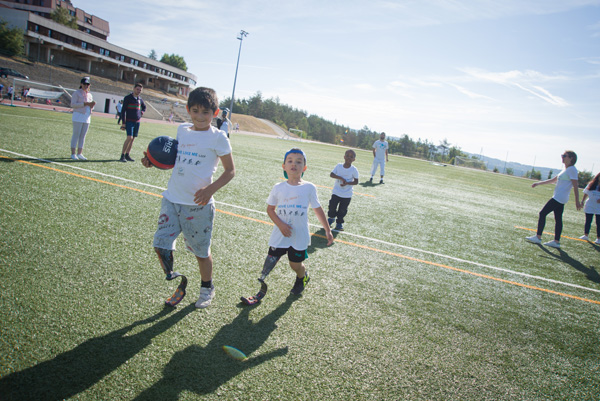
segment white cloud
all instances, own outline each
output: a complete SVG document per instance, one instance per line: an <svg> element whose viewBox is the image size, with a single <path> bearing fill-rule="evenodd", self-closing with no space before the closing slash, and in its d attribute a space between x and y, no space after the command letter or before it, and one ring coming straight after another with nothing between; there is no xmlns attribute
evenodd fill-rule
<svg viewBox="0 0 600 401"><path fill-rule="evenodd" d="M566 82L570 79L563 75L554 75L556 76L545 75L539 72L530 70L522 71L515 70L504 72L490 72L472 68L461 69L465 73L476 80L485 82L485 81L509 87L514 87L533 95L555 106L562 107L570 105L565 99L552 93L547 89L539 85L541 83L546 83L558 81L562 81Z"/></svg>
<svg viewBox="0 0 600 401"><path fill-rule="evenodd" d="M461 93L473 99L479 99L494 100L494 99L488 96L483 95L472 92L461 86L454 84L448 84L458 90Z"/></svg>

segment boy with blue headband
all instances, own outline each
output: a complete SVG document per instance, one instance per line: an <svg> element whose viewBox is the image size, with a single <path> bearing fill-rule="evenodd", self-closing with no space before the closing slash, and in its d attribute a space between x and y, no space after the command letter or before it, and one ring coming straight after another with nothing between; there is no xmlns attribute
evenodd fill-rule
<svg viewBox="0 0 600 401"><path fill-rule="evenodd" d="M269 241L269 249L259 281L261 282L261 290L257 295L246 298L242 297L242 301L247 304L253 304L261 300L266 293L267 287L264 280L283 255L287 253L290 266L296 274L296 280L290 293L294 295L300 295L310 279L303 262L307 257L307 249L311 241L308 219L308 210L311 206L325 231L328 246L333 243L333 236L324 212L319 202L315 185L301 179L306 168L306 157L303 151L297 148L293 148L285 154L283 166L284 175L287 180L277 184L273 188L267 200L267 213L275 225Z"/></svg>

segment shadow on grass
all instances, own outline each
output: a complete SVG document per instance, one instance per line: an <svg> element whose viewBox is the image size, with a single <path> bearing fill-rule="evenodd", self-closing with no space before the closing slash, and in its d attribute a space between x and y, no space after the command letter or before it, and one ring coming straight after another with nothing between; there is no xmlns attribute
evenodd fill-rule
<svg viewBox="0 0 600 401"><path fill-rule="evenodd" d="M577 260L572 258L569 254L561 249L558 249L559 254L555 254L541 245L538 245L544 252L552 257L565 263L571 266L577 270L585 274L588 280L592 281L596 283L600 283L600 275L593 266L587 267L582 263Z"/></svg>
<svg viewBox="0 0 600 401"><path fill-rule="evenodd" d="M385 184L378 182L380 181L366 181L362 183L357 184L359 185L366 188L371 187L379 186Z"/></svg>
<svg viewBox="0 0 600 401"><path fill-rule="evenodd" d="M324 228L321 228L315 232L312 236L311 241L311 245L307 249L307 253L310 254L314 253L318 249L322 249L327 248L327 241ZM339 231L332 230L332 234L335 240L339 234Z"/></svg>
<svg viewBox="0 0 600 401"><path fill-rule="evenodd" d="M59 355L54 358L18 372L12 373L0 379L0 399L5 400L60 400L72 397L86 390L94 385L137 354L151 343L152 339L164 332L176 324L196 308L191 304L179 311L166 307L154 315L146 319L138 321L103 336L90 339L70 350ZM167 315L170 315L138 333L127 336L128 332L140 325L149 324Z"/></svg>
<svg viewBox="0 0 600 401"><path fill-rule="evenodd" d="M20 161L32 163L55 163L53 162L62 163L74 163L78 164L95 163L105 163L120 162L120 159L97 160L91 159L85 160L74 160L69 157L61 158L48 158L44 159L40 158L35 159L29 158L15 158L13 157L9 158L1 157L0 162L11 163Z"/></svg>
<svg viewBox="0 0 600 401"><path fill-rule="evenodd" d="M288 311L294 301L299 298L289 295L286 301L256 323L249 319L249 314L252 307L243 306L237 317L230 323L222 327L205 347L194 345L175 353L164 369L163 377L151 387L139 394L134 400L160 400L165 401L178 400L182 392L187 391L200 395L212 393L224 384L242 372L277 357L288 354L288 347L277 349L264 354L251 355L263 345L277 327L276 321ZM232 346L250 356L246 361L235 360L226 355L222 348L225 345Z"/></svg>

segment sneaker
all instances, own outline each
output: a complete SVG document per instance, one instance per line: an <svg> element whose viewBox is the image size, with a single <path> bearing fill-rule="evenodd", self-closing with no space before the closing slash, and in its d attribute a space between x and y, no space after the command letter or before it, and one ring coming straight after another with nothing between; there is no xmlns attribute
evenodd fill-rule
<svg viewBox="0 0 600 401"><path fill-rule="evenodd" d="M342 224L341 223L337 223L334 229L334 230L341 231L345 230L344 229Z"/></svg>
<svg viewBox="0 0 600 401"><path fill-rule="evenodd" d="M210 306L211 302L214 297L215 293L214 285L210 288L202 287L200 291L200 295L197 302L195 303L195 307L201 309L205 308L209 306Z"/></svg>
<svg viewBox="0 0 600 401"><path fill-rule="evenodd" d="M600 238L598 238L593 242L596 244L600 244Z"/></svg>
<svg viewBox="0 0 600 401"><path fill-rule="evenodd" d="M120 159L118 160L121 162L127 162L126 157L125 159L125 155L122 155Z"/></svg>
<svg viewBox="0 0 600 401"><path fill-rule="evenodd" d="M369 181L371 184L373 181L373 177L371 177Z"/></svg>
<svg viewBox="0 0 600 401"><path fill-rule="evenodd" d="M541 244L541 240L535 235L525 238L525 239L530 242L537 244Z"/></svg>
<svg viewBox="0 0 600 401"><path fill-rule="evenodd" d="M306 272L304 277L302 278L298 278L297 276L294 286L291 290L290 293L293 295L300 295L310 280L310 278L307 272Z"/></svg>
<svg viewBox="0 0 600 401"><path fill-rule="evenodd" d="M579 239L586 241L587 241L589 240L587 235L581 235L583 236L579 237Z"/></svg>
<svg viewBox="0 0 600 401"><path fill-rule="evenodd" d="M132 158L131 158L129 154L126 154L125 157L126 160L132 162L136 161Z"/></svg>
<svg viewBox="0 0 600 401"><path fill-rule="evenodd" d="M85 160L83 161L89 160L82 154L78 154L77 156L79 160Z"/></svg>
<svg viewBox="0 0 600 401"><path fill-rule="evenodd" d="M555 240L554 240L547 242L543 244L543 245L554 248L560 248L560 243Z"/></svg>
<svg viewBox="0 0 600 401"><path fill-rule="evenodd" d="M384 184L384 182L382 178L379 183L382 184Z"/></svg>
<svg viewBox="0 0 600 401"><path fill-rule="evenodd" d="M70 158L73 160L78 160L80 159L76 156L78 155L72 154Z"/></svg>
<svg viewBox="0 0 600 401"><path fill-rule="evenodd" d="M328 225L331 226L332 226L335 220L334 218L328 218Z"/></svg>

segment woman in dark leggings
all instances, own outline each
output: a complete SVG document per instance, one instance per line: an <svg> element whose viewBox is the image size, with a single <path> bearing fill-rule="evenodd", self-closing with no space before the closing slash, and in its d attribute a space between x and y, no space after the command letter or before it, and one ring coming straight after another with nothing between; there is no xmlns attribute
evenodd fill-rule
<svg viewBox="0 0 600 401"><path fill-rule="evenodd" d="M577 155L572 151L565 151L561 156L565 168L556 176L550 179L533 183L532 188L541 185L556 183L553 197L550 199L539 213L537 234L526 238L529 242L540 244L543 231L545 225L546 217L550 212L554 212L555 222L555 227L554 240L542 244L554 248L560 248L560 239L563 225L562 222L562 216L564 209L564 205L568 202L571 188L572 187L575 195L576 207L578 211L582 208L579 200L578 181L578 174L577 170L574 166L577 160Z"/></svg>
<svg viewBox="0 0 600 401"><path fill-rule="evenodd" d="M600 181L600 173L598 173L588 184L584 190L584 194L581 202L583 205L585 201L589 196L589 200L585 203L584 212L586 216L586 219L584 227L584 235L579 238L588 241L588 236L590 232L592 222L595 214L596 218L596 229L597 237L595 241L596 244L600 244Z"/></svg>

